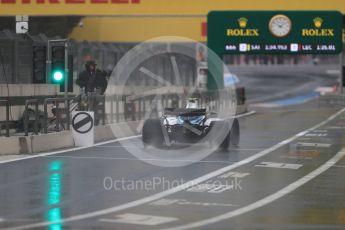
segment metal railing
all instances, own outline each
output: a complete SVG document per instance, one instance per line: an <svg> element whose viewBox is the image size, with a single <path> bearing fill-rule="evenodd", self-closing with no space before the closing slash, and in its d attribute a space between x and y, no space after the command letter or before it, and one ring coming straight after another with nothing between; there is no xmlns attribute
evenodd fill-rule
<svg viewBox="0 0 345 230"><path fill-rule="evenodd" d="M106 121L105 106L105 96L103 95L89 95L91 96L87 96L87 106L83 109L90 111L94 111L95 119L97 125L99 121L102 120L102 125L105 125ZM84 106L81 105L82 101L82 98L80 97L78 104L79 104L79 108L83 108Z"/></svg>
<svg viewBox="0 0 345 230"><path fill-rule="evenodd" d="M61 126L65 129L69 130L70 128L70 101L76 99L74 98L46 98L44 101L44 118L43 131L44 133L48 133L48 118L49 120L48 113L48 109L47 107L49 103L50 103L55 105L55 118L53 121L55 120L55 130L56 132L60 131L60 126ZM64 113L65 118L65 122L63 122L62 122L61 114L62 116ZM65 105L64 109L61 109L59 105L63 103ZM66 125L64 126L63 127L63 123Z"/></svg>
<svg viewBox="0 0 345 230"><path fill-rule="evenodd" d="M29 116L29 105L34 105L35 107L34 114L35 112L34 128L33 130L36 135L38 134L38 129L39 113L38 115L39 110L38 109L39 103L38 99L30 99L25 101L25 105L24 122L24 128L25 136L28 136Z"/></svg>
<svg viewBox="0 0 345 230"><path fill-rule="evenodd" d="M43 100L35 99L29 99L25 101L25 111L23 115L24 131L26 137L31 132L36 135L40 132L44 133L53 132L57 132L70 129L71 113L73 110L86 111L94 111L95 117L95 125L102 125L123 122L143 120L149 117L155 117L160 116L161 109L167 107L183 107L185 102L178 94L171 93L160 95L157 100L157 95L147 95L140 97L136 97L132 95L110 95L106 96L94 95L82 97L80 96L65 98L58 97L52 98L47 98ZM203 94L195 97L199 98L199 104L204 107L206 106L209 111L213 111L220 106L214 95ZM9 116L9 101L3 100L0 105L7 105L6 125L7 127L6 136L9 136L8 126ZM238 104L245 103L244 91L245 90L241 89L237 91ZM49 105L54 105L50 113ZM39 106L42 106L44 111L39 111Z"/></svg>
<svg viewBox="0 0 345 230"><path fill-rule="evenodd" d="M10 126L9 121L9 117L10 105L8 100L0 100L0 106L4 106L5 104L6 108L6 119L5 123L6 131L6 137L9 137L9 131L10 127L8 126Z"/></svg>

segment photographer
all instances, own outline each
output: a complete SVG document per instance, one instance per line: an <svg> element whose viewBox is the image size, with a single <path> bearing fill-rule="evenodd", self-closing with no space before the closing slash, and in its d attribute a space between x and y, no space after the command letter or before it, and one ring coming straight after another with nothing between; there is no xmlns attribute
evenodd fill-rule
<svg viewBox="0 0 345 230"><path fill-rule="evenodd" d="M101 103L101 99L96 96L103 95L106 89L108 84L107 79L107 73L96 68L97 64L93 61L88 61L85 65L85 70L79 74L76 83L81 89L81 100L79 104L79 110L83 110L96 111L98 106L103 105L104 107L104 103ZM96 119L95 122L98 123L98 119Z"/></svg>
<svg viewBox="0 0 345 230"><path fill-rule="evenodd" d="M99 95L103 95L107 87L107 74L106 72L96 68L97 64L93 60L86 62L85 66L85 70L79 74L77 78L76 83L80 88L84 89L85 94L88 95L94 93Z"/></svg>

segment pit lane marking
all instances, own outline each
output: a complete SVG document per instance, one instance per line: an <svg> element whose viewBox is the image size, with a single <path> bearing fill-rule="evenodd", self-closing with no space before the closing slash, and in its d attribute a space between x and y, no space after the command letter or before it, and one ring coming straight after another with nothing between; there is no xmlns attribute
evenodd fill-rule
<svg viewBox="0 0 345 230"><path fill-rule="evenodd" d="M217 177L219 179L235 178L243 179L243 178L248 176L251 174L249 173L244 172L246 173L244 173L232 171L225 173Z"/></svg>
<svg viewBox="0 0 345 230"><path fill-rule="evenodd" d="M148 204L149 205L155 206L159 206L178 205L183 205L202 206L207 206L224 207L235 207L239 206L239 205L227 203L203 202L197 202L189 201L185 199L161 199L159 200L158 200Z"/></svg>
<svg viewBox="0 0 345 230"><path fill-rule="evenodd" d="M310 160L320 156L321 153L319 151L315 150L298 150L290 152L285 155L280 156L280 158L285 159L293 159L306 160Z"/></svg>
<svg viewBox="0 0 345 230"><path fill-rule="evenodd" d="M87 213L68 217L55 222L50 222L46 221L32 224L3 229L6 230L17 230L35 228L48 226L54 223L63 223L80 220L91 218L117 212L149 203L187 189L188 188L218 176L240 166L247 164L260 158L288 144L309 132L315 130L333 120L345 111L345 107L323 121L312 127L278 143L269 148L264 150L245 159L228 166L221 168L180 185L165 191L154 194L137 200L120 205ZM185 229L195 227L203 226L236 216L240 215L270 203L291 192L302 185L328 169L328 168L333 166L340 158L345 156L345 152L341 151L325 164L302 178L273 194L263 199L244 207L228 213L208 219L170 229L171 230Z"/></svg>
<svg viewBox="0 0 345 230"><path fill-rule="evenodd" d="M329 131L325 129L316 129L318 130L314 130L313 133L326 133Z"/></svg>
<svg viewBox="0 0 345 230"><path fill-rule="evenodd" d="M133 146L123 145L105 145L103 146L96 146L94 147L101 148L135 148L139 149L144 147ZM261 151L265 149L266 148L229 148L229 150L244 151Z"/></svg>
<svg viewBox="0 0 345 230"><path fill-rule="evenodd" d="M186 192L201 193L207 193L218 194L222 193L226 191L230 191L235 190L235 186L232 184L212 184L206 183L208 184L198 184L185 190Z"/></svg>
<svg viewBox="0 0 345 230"><path fill-rule="evenodd" d="M197 161L182 159L184 160L174 159L165 159L145 158L140 158L142 159L134 158L135 157L131 158L122 157L124 158L118 157L103 157L81 156L45 156L43 157L50 158L61 158L80 159L97 159L117 160L121 160L140 161L144 160L147 161L157 161L176 162L185 162L204 163L214 163L231 164L239 162L237 160L236 162L230 161L221 161L203 160Z"/></svg>
<svg viewBox="0 0 345 230"><path fill-rule="evenodd" d="M300 164L290 164L286 163L270 162L262 162L259 164L255 165L255 167L263 167L270 168L287 169L292 169L296 170L302 167L304 165Z"/></svg>
<svg viewBox="0 0 345 230"><path fill-rule="evenodd" d="M256 113L257 112L253 110L246 113L242 114L240 114L233 117L235 118L239 118L247 116L252 115Z"/></svg>
<svg viewBox="0 0 345 230"><path fill-rule="evenodd" d="M139 149L143 147L132 146L128 146L116 145L107 145L105 146L95 146L98 148L135 148Z"/></svg>
<svg viewBox="0 0 345 230"><path fill-rule="evenodd" d="M331 144L323 143L311 143L303 142L299 142L295 145L298 146L309 147L324 148L328 148L332 145Z"/></svg>
<svg viewBox="0 0 345 230"><path fill-rule="evenodd" d="M341 168L345 168L345 165L334 165L333 167Z"/></svg>
<svg viewBox="0 0 345 230"><path fill-rule="evenodd" d="M83 147L78 147L62 150L55 151L51 152L41 153L42 154L31 155L20 158L13 159L0 161L0 164L3 164L18 161L24 160L41 157L45 157L62 153L71 152L95 147L103 145L117 142L125 140L135 139L136 138L141 137L141 135L134 135L136 136L131 136L117 139L108 141L100 142L95 144L91 146Z"/></svg>
<svg viewBox="0 0 345 230"><path fill-rule="evenodd" d="M292 192L306 183L323 173L327 170L335 165L341 158L345 156L345 148L340 151L333 157L325 163L313 171L294 182L288 185L282 189L264 198L253 203L235 210L214 217L191 223L170 228L162 229L160 230L181 230L193 228L199 228L203 226L218 222L232 218L241 215L259 208L269 204L286 195Z"/></svg>
<svg viewBox="0 0 345 230"><path fill-rule="evenodd" d="M325 128L330 129L332 129L335 130L333 129L338 130L341 129L339 130L345 129L345 127L343 126L330 126Z"/></svg>
<svg viewBox="0 0 345 230"><path fill-rule="evenodd" d="M154 226L178 220L178 218L170 217L156 216L139 214L129 213L124 213L126 214L117 215L116 218L118 219L107 219L103 218L98 221L105 222L115 223L130 224L143 225Z"/></svg>

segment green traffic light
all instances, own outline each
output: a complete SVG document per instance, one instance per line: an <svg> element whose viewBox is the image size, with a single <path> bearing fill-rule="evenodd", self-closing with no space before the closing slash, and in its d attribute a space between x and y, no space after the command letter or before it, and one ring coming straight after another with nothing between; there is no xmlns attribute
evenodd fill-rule
<svg viewBox="0 0 345 230"><path fill-rule="evenodd" d="M55 71L53 74L53 80L56 82L61 82L63 79L63 75L62 71Z"/></svg>

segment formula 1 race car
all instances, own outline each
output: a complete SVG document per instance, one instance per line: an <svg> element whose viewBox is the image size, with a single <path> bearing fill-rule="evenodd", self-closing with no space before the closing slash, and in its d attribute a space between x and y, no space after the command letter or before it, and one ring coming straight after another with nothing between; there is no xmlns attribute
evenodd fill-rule
<svg viewBox="0 0 345 230"><path fill-rule="evenodd" d="M173 143L195 143L203 140L204 136L208 140L212 139L213 136L217 136L222 128L224 135L220 136L221 140L218 140L217 144L220 149L227 149L230 145L235 147L238 146L240 133L239 128L239 123L236 118L232 118L232 122L222 119L209 117L205 108L198 108L198 104L197 99L188 99L186 108L164 108L164 114L158 119L147 119L144 123L142 131L142 139L144 146L150 145L156 147L169 146Z"/></svg>

